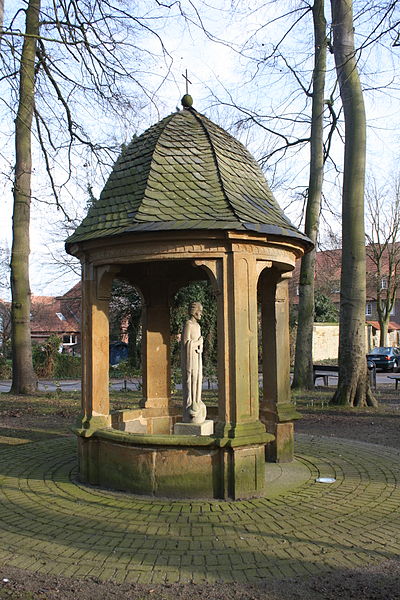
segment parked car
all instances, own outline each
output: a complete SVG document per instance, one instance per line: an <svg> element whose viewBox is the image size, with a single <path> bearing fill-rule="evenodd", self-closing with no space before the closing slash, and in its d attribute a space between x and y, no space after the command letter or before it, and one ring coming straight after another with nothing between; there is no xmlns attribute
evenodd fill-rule
<svg viewBox="0 0 400 600"><path fill-rule="evenodd" d="M120 341L112 342L110 344L109 362L111 366L116 366L122 361L127 360L128 356L128 344ZM399 363L400 365L400 360Z"/></svg>
<svg viewBox="0 0 400 600"><path fill-rule="evenodd" d="M400 349L393 347L375 347L367 356L367 361L375 364L376 368L381 368L388 371L392 371L400 366Z"/></svg>

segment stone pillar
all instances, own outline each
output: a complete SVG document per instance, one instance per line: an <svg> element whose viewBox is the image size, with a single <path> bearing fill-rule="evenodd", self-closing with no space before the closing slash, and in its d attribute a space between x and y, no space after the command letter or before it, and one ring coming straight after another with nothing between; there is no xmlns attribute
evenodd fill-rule
<svg viewBox="0 0 400 600"><path fill-rule="evenodd" d="M257 330L257 299L255 259L252 255L235 253L231 256L230 275L230 316L233 327L231 332L230 363L230 371L232 387L231 400L231 413L236 431L241 425L258 423L259 396L258 385L258 353Z"/></svg>
<svg viewBox="0 0 400 600"><path fill-rule="evenodd" d="M260 417L265 424L268 432L275 434L275 441L267 445L267 459L271 462L289 462L293 460L294 446L294 431L293 420L300 417L291 402L290 383L290 351L289 318L288 274L281 274L275 269L264 269L260 277L261 318L263 369L263 396L260 409Z"/></svg>
<svg viewBox="0 0 400 600"><path fill-rule="evenodd" d="M144 297L144 303L142 321L142 363L143 397L142 405L146 408L161 408L168 407L171 394L170 339L171 341L169 294L168 286L165 281L161 282L157 280L150 285L141 287Z"/></svg>
<svg viewBox="0 0 400 600"><path fill-rule="evenodd" d="M265 488L265 444L273 437L266 433L264 424L259 421L258 376L257 278L256 259L252 252L241 251L239 247L231 252L224 258L222 272L220 279L220 293L218 297L218 352L219 374L219 414L215 429L217 435L228 440L225 453L225 466L226 496L234 498L244 498L262 494Z"/></svg>
<svg viewBox="0 0 400 600"><path fill-rule="evenodd" d="M109 425L109 303L113 274L111 270L101 267L96 268L89 264L84 264L82 274L82 401L83 419L82 424L85 429L92 429Z"/></svg>

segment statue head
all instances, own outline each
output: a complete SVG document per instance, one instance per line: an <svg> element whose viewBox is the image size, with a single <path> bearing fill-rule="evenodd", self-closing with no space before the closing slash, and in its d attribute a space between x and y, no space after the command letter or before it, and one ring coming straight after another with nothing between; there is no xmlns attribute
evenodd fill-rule
<svg viewBox="0 0 400 600"><path fill-rule="evenodd" d="M199 302L192 302L189 306L189 315L194 317L197 321L201 319L202 314L203 310L202 304Z"/></svg>

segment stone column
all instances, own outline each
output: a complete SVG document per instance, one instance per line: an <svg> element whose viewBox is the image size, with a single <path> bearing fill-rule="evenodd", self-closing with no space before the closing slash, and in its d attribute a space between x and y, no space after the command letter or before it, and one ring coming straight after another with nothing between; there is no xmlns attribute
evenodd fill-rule
<svg viewBox="0 0 400 600"><path fill-rule="evenodd" d="M293 420L300 417L291 402L290 383L290 350L288 278L290 274L282 274L275 269L266 269L261 273L259 286L261 302L262 351L263 361L263 396L260 409L260 417L266 425L267 431L275 435L275 441L267 445L267 460L274 462L289 462L293 460L294 444L294 431Z"/></svg>
<svg viewBox="0 0 400 600"><path fill-rule="evenodd" d="M265 426L259 419L258 376L258 329L257 306L257 283L258 275L257 254L247 244L233 244L230 251L218 259L204 259L196 261L196 264L207 268L212 280L217 299L218 347L218 386L219 390L218 413L218 420L215 424L215 435L221 439L223 449L223 497L244 498L263 494L265 487L265 446L274 436L266 432Z"/></svg>
<svg viewBox="0 0 400 600"><path fill-rule="evenodd" d="M82 392L83 428L91 429L109 425L109 304L113 274L109 269L101 267L96 268L89 264L84 264L82 274Z"/></svg>
<svg viewBox="0 0 400 600"><path fill-rule="evenodd" d="M241 251L239 247L228 254L224 259L220 284L221 292L218 297L219 308L218 315L218 351L220 396L219 401L219 415L215 430L218 436L227 440L224 465L227 497L242 498L262 494L265 488L265 444L273 437L266 433L264 424L259 421L258 376L257 279L256 258L251 252Z"/></svg>
<svg viewBox="0 0 400 600"><path fill-rule="evenodd" d="M258 432L259 426L258 367L257 316L256 261L251 254L235 252L228 258L228 303L227 312L230 334L228 359L231 389L230 394L230 414L231 424L235 432L235 437L241 431L250 433L255 423Z"/></svg>
<svg viewBox="0 0 400 600"><path fill-rule="evenodd" d="M168 407L171 394L170 346L171 340L169 294L167 282L158 280L150 285L141 285L144 297L144 303L142 321L142 363L143 397L142 405L146 408L163 408Z"/></svg>

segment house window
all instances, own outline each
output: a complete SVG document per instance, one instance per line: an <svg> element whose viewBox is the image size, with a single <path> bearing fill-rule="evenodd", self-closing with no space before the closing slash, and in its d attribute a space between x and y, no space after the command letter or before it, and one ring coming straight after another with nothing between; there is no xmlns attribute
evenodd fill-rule
<svg viewBox="0 0 400 600"><path fill-rule="evenodd" d="M77 342L77 336L72 334L68 334L63 336L63 344L65 345L70 344L68 345L76 344Z"/></svg>
<svg viewBox="0 0 400 600"><path fill-rule="evenodd" d="M396 313L395 307L395 303L394 302L392 309L390 313L390 316L394 316Z"/></svg>
<svg viewBox="0 0 400 600"><path fill-rule="evenodd" d="M381 279L381 289L386 289L388 288L388 284L387 277L386 279L385 277Z"/></svg>
<svg viewBox="0 0 400 600"><path fill-rule="evenodd" d="M65 316L61 313L60 312L56 312L57 317L62 321L65 321L66 320Z"/></svg>
<svg viewBox="0 0 400 600"><path fill-rule="evenodd" d="M366 316L371 316L372 314L372 304L371 302L367 302L366 305L366 310L365 312Z"/></svg>
<svg viewBox="0 0 400 600"><path fill-rule="evenodd" d="M296 295L299 296L299 285L297 285L296 288Z"/></svg>

